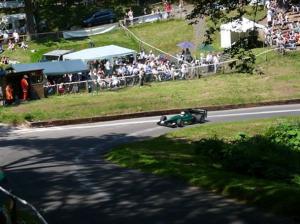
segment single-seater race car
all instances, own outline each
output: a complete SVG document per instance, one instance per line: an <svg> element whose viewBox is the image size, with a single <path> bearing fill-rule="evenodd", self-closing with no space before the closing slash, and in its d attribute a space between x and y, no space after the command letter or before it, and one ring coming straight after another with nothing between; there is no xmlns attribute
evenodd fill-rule
<svg viewBox="0 0 300 224"><path fill-rule="evenodd" d="M185 125L190 124L201 123L205 122L205 121L207 117L207 110L201 109L188 109L183 111L179 114L168 117L164 115L162 116L161 117L159 122L157 122L158 125L170 127L182 127Z"/></svg>

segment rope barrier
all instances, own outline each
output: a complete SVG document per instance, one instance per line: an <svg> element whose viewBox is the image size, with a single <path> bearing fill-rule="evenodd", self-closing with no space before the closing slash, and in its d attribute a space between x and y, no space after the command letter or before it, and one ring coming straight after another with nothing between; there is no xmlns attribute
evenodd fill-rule
<svg viewBox="0 0 300 224"><path fill-rule="evenodd" d="M171 54L168 53L148 43L142 40L138 37L135 34L122 24L120 22L120 25L123 29L129 33L139 42L145 45L146 45L151 48L156 50L157 51L169 56L170 57L178 61L179 59ZM190 64L189 62L188 64Z"/></svg>

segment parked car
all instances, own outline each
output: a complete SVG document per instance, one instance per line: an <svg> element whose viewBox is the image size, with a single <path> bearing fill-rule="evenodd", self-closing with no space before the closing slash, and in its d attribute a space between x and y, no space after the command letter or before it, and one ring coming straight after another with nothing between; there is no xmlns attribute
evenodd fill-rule
<svg viewBox="0 0 300 224"><path fill-rule="evenodd" d="M112 23L116 21L116 14L111 10L102 10L95 12L95 13L88 17L84 20L83 21L83 25L88 27L103 24Z"/></svg>

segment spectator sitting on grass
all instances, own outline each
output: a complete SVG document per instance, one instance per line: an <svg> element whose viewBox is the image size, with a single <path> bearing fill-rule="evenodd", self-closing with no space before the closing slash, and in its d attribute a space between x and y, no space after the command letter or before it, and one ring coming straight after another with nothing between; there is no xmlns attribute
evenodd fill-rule
<svg viewBox="0 0 300 224"><path fill-rule="evenodd" d="M20 47L21 48L24 50L25 50L29 47L28 46L25 42L26 41L22 40Z"/></svg>
<svg viewBox="0 0 300 224"><path fill-rule="evenodd" d="M8 46L8 50L12 50L11 51L15 50L15 44L10 40L9 39Z"/></svg>
<svg viewBox="0 0 300 224"><path fill-rule="evenodd" d="M59 94L64 94L65 90L64 85L63 83L60 83L58 87L58 90Z"/></svg>
<svg viewBox="0 0 300 224"><path fill-rule="evenodd" d="M9 57L4 56L2 57L1 58L1 64L7 65L8 63L9 65Z"/></svg>

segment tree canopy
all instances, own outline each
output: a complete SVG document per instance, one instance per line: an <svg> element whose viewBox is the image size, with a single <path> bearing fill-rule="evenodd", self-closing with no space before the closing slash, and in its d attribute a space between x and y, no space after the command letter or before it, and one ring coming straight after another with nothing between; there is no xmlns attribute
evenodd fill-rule
<svg viewBox="0 0 300 224"><path fill-rule="evenodd" d="M187 18L193 20L193 22L197 22L198 19L205 19L210 22L206 22L207 26L204 42L204 44L211 44L213 39L212 37L215 33L215 32L220 30L220 24L235 20L240 19L247 13L247 7L249 7L250 0L193 0L194 8ZM243 63L238 63L237 67L240 71L247 72L252 72L255 61L255 57L251 49L255 41L255 31L249 36L253 38L242 38L238 41L230 48L225 50L226 53L230 54L232 58L237 58ZM256 16L259 5L258 2L252 5L253 9L252 11L253 15L251 16L255 22Z"/></svg>

